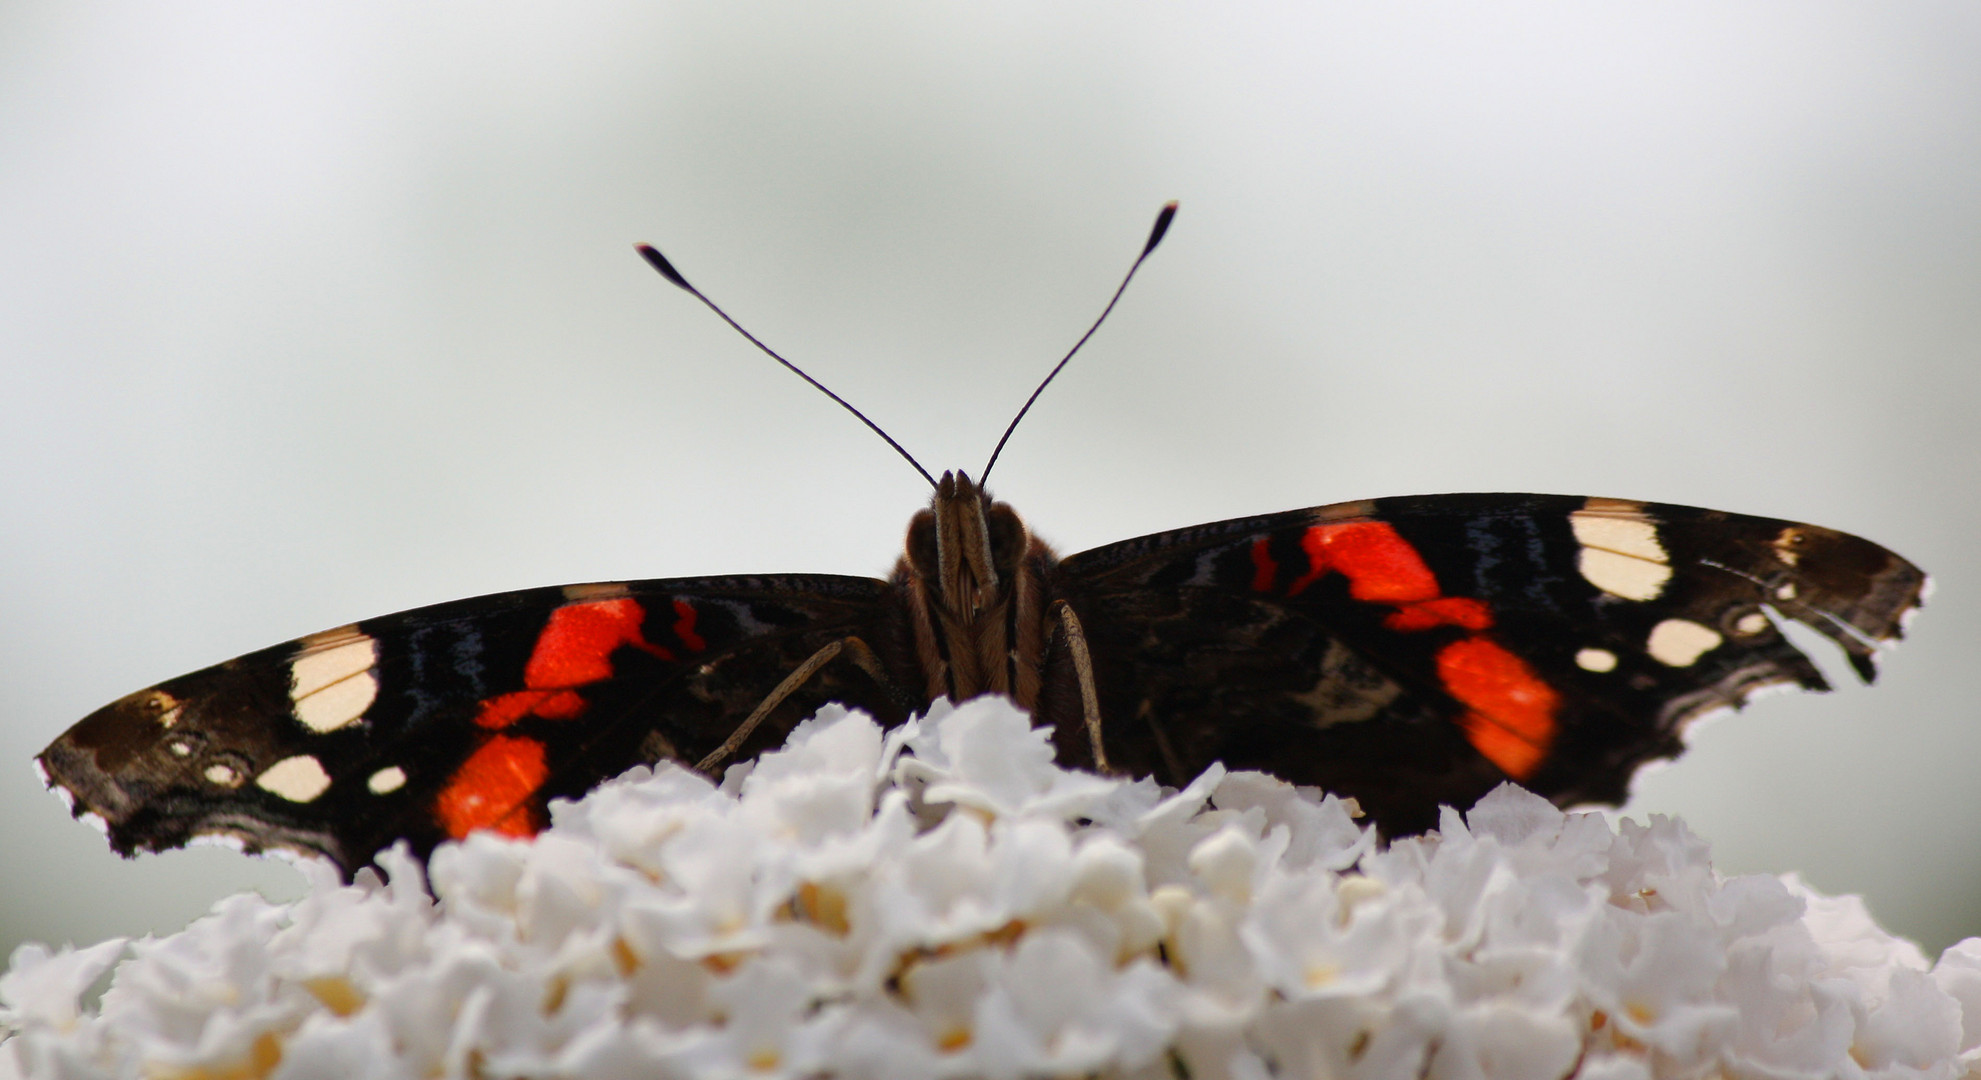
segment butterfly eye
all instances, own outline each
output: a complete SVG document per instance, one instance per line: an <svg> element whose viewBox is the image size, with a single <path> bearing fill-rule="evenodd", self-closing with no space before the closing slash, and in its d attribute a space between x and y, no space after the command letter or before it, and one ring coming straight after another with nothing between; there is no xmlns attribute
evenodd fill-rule
<svg viewBox="0 0 1981 1080"><path fill-rule="evenodd" d="M908 561L918 574L931 579L936 575L939 558L937 547L935 515L931 512L923 511L917 513L911 521L906 540L905 548Z"/></svg>
<svg viewBox="0 0 1981 1080"><path fill-rule="evenodd" d="M1001 575L1008 577L1013 575L1019 562L1025 554L1027 531L1021 519L1008 505L997 503L992 505L987 517L994 563Z"/></svg>

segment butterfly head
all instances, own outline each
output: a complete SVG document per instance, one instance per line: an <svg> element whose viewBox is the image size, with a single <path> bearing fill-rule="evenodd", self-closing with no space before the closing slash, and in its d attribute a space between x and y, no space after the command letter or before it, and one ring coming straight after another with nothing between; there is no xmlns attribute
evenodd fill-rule
<svg viewBox="0 0 1981 1080"><path fill-rule="evenodd" d="M941 607L953 615L969 621L998 606L1007 594L1027 547L1028 533L1018 514L1006 504L995 501L964 472L944 472L938 484L929 509L917 514L909 526L906 555L915 575L932 587Z"/></svg>

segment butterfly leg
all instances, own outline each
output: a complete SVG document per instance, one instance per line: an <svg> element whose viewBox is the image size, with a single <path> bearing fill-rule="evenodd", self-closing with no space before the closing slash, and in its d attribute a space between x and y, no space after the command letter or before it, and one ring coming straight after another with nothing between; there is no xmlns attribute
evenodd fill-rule
<svg viewBox="0 0 1981 1080"><path fill-rule="evenodd" d="M1077 615L1068 604L1061 602L1057 606L1061 631L1064 635L1080 689L1083 716L1091 747L1096 771L1104 775L1112 772L1105 754L1102 736L1102 724L1094 675L1092 658L1086 636Z"/></svg>
<svg viewBox="0 0 1981 1080"><path fill-rule="evenodd" d="M883 687L891 689L893 685L873 651L860 638L850 636L826 645L801 664L776 686L752 712L735 729L725 742L697 763L696 770L706 773L736 752L769 714L822 668L843 654L876 680Z"/></svg>

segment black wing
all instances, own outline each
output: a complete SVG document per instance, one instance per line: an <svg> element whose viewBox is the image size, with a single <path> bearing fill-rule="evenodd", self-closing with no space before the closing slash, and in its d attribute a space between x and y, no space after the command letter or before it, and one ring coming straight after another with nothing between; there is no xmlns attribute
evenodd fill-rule
<svg viewBox="0 0 1981 1080"><path fill-rule="evenodd" d="M886 583L855 577L780 575L662 580L524 590L441 604L361 622L260 651L132 694L88 716L49 746L38 759L51 786L68 793L75 815L97 815L119 853L165 850L202 836L326 856L347 876L401 837L423 858L440 841L480 827L525 836L542 827L548 798L576 796L633 765L671 758L691 764L720 745L784 678L829 643L857 635L878 646L890 626ZM850 662L829 663L780 705L736 755L740 760L781 742L795 722L831 700L866 709L891 724L915 706Z"/></svg>
<svg viewBox="0 0 1981 1080"><path fill-rule="evenodd" d="M1870 541L1815 526L1679 506L1564 496L1484 494L1389 498L1227 521L1127 541L1073 556L1061 563L1055 589L1078 613L1091 644L1111 759L1127 769L1183 780L1214 759L1353 796L1391 833L1431 828L1439 803L1464 807L1508 777L1563 804L1621 801L1638 766L1680 753L1685 722L1778 683L1827 690L1820 672L1779 630L1785 618L1808 624L1840 645L1862 679L1872 679L1875 646L1898 639L1902 617L1919 604L1926 577L1913 565ZM1077 695L1062 655L1052 657L1042 713L1057 725L1062 758L1084 757Z"/></svg>

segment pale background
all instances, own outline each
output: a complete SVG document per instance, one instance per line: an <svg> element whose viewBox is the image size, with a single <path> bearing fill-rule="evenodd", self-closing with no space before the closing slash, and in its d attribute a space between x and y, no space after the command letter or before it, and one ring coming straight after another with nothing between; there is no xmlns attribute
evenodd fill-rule
<svg viewBox="0 0 1981 1080"><path fill-rule="evenodd" d="M265 4L93 5L20 0L0 8L0 871L0 946L170 930L245 883L293 894L292 871L215 849L124 862L37 786L27 759L78 717L128 690L353 618L484 592L569 581L753 571L885 572L925 488L877 439L651 274L629 245L652 240L745 323L863 408L933 467L977 467L1023 395L1095 314L1165 199L1182 199L1179 222L1116 316L1012 441L994 486L1064 551L1205 520L1383 494L1506 489L1640 497L1807 520L1875 537L1935 572L1941 589L1877 690L1770 699L1704 733L1689 758L1642 783L1632 811L1683 813L1731 872L1800 870L1820 889L1864 893L1877 917L1934 949L1981 930L1981 729L1973 723L1981 670L1981 503L1976 491L1981 365L1981 7L1966 2L1225 4L1051 3L344 4L314 15Z"/></svg>

